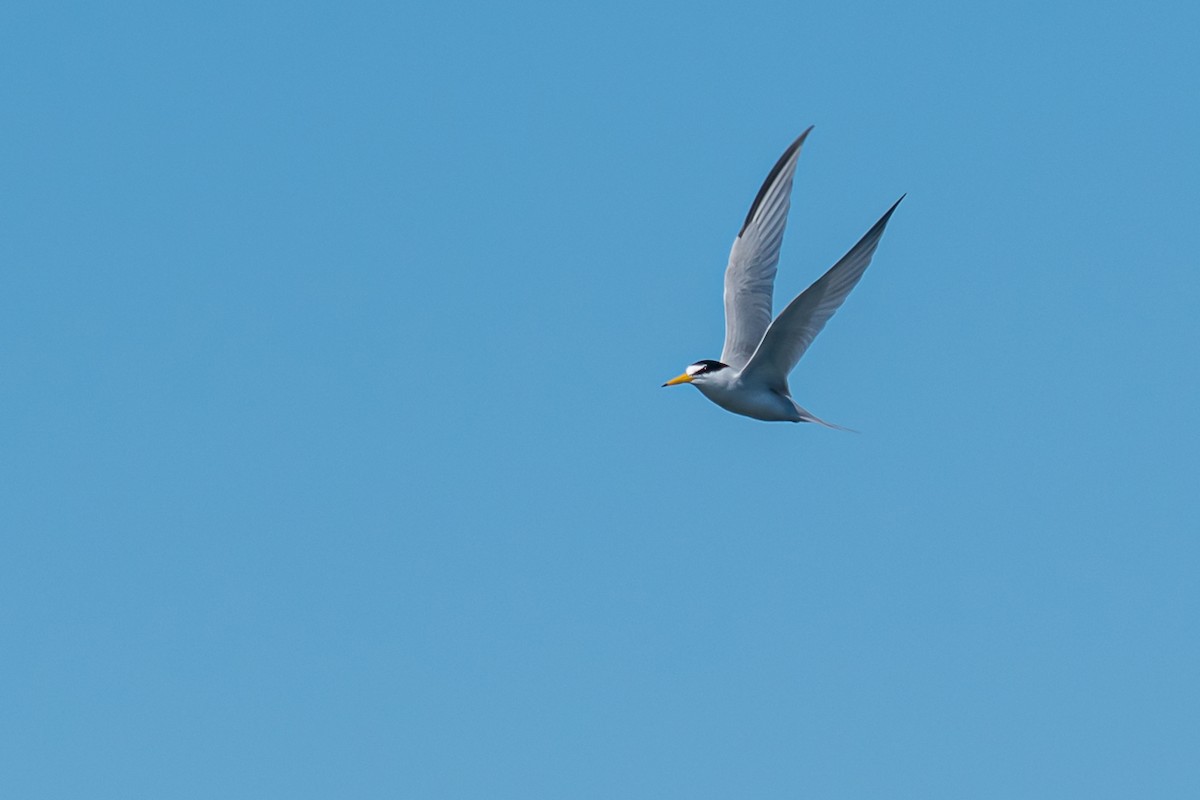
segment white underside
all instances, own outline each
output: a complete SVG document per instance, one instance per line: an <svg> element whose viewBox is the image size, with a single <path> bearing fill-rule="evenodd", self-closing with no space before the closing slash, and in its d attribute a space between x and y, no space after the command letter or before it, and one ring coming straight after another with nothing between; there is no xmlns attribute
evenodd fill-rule
<svg viewBox="0 0 1200 800"><path fill-rule="evenodd" d="M789 397L763 385L746 385L738 374L727 380L696 381L694 385L710 400L730 412L765 421L816 421L813 417L805 412Z"/></svg>

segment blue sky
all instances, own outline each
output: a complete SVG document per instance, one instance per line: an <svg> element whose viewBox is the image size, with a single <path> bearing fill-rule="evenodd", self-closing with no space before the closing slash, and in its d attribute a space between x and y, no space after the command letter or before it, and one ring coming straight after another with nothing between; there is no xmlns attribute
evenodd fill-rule
<svg viewBox="0 0 1200 800"><path fill-rule="evenodd" d="M1200 208L1195 4L610 3L599 6L516 4L7 4L0 13L0 321L2 673L0 791L6 797L798 798L1192 798L1200 794L1200 589L1200 442L1194 423L1200 368L1195 216ZM721 277L730 244L761 180L784 147L809 123L777 285L777 302L802 291L906 191L870 270L792 376L798 402L859 434L737 418L664 379L721 350Z"/></svg>

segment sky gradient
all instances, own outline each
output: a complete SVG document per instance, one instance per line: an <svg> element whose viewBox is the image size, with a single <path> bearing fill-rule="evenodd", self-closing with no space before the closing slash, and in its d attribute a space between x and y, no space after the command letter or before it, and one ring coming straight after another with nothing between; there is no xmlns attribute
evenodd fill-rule
<svg viewBox="0 0 1200 800"><path fill-rule="evenodd" d="M1200 796L1200 440L1194 422L1200 372L1195 216L1200 209L1198 11L1193 3L824 4L612 3L584 8L552 3L94 5L10 2L0 12L0 338L1 589L0 796L27 798L1192 798ZM757 188L784 147L809 124L776 285L777 309L830 266L906 191L868 272L791 376L798 403L860 434L734 417L666 378L722 350L721 278L730 246Z"/></svg>

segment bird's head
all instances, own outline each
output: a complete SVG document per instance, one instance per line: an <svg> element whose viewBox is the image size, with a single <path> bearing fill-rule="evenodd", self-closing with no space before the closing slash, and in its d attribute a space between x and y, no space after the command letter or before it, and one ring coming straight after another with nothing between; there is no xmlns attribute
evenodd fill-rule
<svg viewBox="0 0 1200 800"><path fill-rule="evenodd" d="M701 385L710 381L723 370L729 369L728 365L714 360L701 360L687 367L684 373L664 383L663 387L687 383Z"/></svg>

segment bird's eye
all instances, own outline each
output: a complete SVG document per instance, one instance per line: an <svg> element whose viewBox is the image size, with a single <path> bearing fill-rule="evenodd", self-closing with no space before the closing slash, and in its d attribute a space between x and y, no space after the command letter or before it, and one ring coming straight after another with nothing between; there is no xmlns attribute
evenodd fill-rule
<svg viewBox="0 0 1200 800"><path fill-rule="evenodd" d="M686 371L689 376L694 377L703 374L712 373L725 368L727 366L719 361L711 360L704 360L696 363L689 366Z"/></svg>

